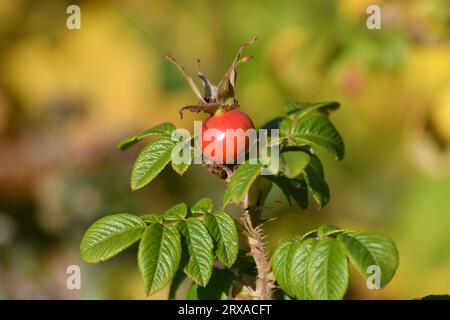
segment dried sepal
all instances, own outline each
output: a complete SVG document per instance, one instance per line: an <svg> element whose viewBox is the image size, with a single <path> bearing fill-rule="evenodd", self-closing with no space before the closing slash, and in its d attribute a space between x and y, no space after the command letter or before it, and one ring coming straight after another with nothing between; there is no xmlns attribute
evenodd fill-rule
<svg viewBox="0 0 450 320"><path fill-rule="evenodd" d="M205 75L200 68L200 59L196 60L197 73L204 87L204 92L203 96L189 73L170 55L163 56L168 60L174 64L178 68L196 96L200 101L200 103L181 107L179 111L181 119L185 110L198 113L202 111L211 115L215 114L218 109L223 109L225 110L239 107L239 104L234 95L235 84L237 72L237 68L240 64L248 61L252 59L251 55L241 58L242 50L254 43L257 39L255 36L252 40L240 47L232 64L218 86L214 86Z"/></svg>
<svg viewBox="0 0 450 320"><path fill-rule="evenodd" d="M200 99L201 102L206 103L206 102L201 94L194 81L187 71L171 56L167 54L163 57L173 63L179 70L182 74L185 79L188 83L196 96Z"/></svg>
<svg viewBox="0 0 450 320"><path fill-rule="evenodd" d="M205 104L200 104L190 105L184 106L179 109L180 118L183 118L183 112L186 110L197 113L202 112L209 113L207 114L213 115L221 106L221 104L217 103L203 103Z"/></svg>
<svg viewBox="0 0 450 320"><path fill-rule="evenodd" d="M206 102L211 103L216 102L216 100L218 88L211 83L201 70L200 67L200 59L197 59L196 68L197 66L197 72L200 79L201 80L204 87L204 98Z"/></svg>
<svg viewBox="0 0 450 320"><path fill-rule="evenodd" d="M237 73L237 68L240 64L248 61L252 59L252 57L248 56L241 58L242 51L247 47L253 44L257 39L255 36L252 40L242 45L237 52L236 56L232 64L221 81L218 86L217 101L227 104L233 103L235 99L235 92L234 92Z"/></svg>
<svg viewBox="0 0 450 320"><path fill-rule="evenodd" d="M207 113L211 115L215 114L218 109L222 109L225 110L237 108L239 106L236 100L234 103L229 105L221 103L204 103L184 106L179 109L180 118L183 118L183 112L186 110L197 113L202 112Z"/></svg>
<svg viewBox="0 0 450 320"><path fill-rule="evenodd" d="M226 183L228 183L230 180L236 167L237 167L236 164L220 164L206 158L204 161L204 165L208 171L212 173L217 176L220 180Z"/></svg>

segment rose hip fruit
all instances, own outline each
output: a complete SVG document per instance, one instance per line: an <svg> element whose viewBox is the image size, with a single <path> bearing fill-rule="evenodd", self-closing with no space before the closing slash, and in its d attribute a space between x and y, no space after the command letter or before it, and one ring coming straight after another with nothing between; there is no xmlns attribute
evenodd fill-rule
<svg viewBox="0 0 450 320"><path fill-rule="evenodd" d="M244 133L249 129L255 129L252 120L243 112L237 109L232 109L224 111L220 110L206 120L202 128L202 152L205 157L217 163L235 163L239 156L243 155L249 149L249 137ZM226 134L226 129L237 130L232 132L232 134ZM222 148L222 154L215 149L220 147ZM238 143L238 141L244 141L245 138L245 143ZM222 146L219 145L221 141Z"/></svg>

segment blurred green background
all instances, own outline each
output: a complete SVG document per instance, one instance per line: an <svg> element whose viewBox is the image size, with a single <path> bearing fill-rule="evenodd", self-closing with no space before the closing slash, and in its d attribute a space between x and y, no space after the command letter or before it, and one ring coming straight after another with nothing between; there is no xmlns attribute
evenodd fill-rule
<svg viewBox="0 0 450 320"><path fill-rule="evenodd" d="M196 1L190 0L154 1L51 1L1 0L0 5L0 298L96 298L146 298L136 264L136 247L104 264L88 265L80 260L78 248L83 233L92 222L103 215L120 212L146 213L163 211L177 202L193 202L206 195L221 202L224 186L200 166L193 166L183 178L168 170L143 190L131 193L129 175L133 161L142 144L124 153L115 150L116 143L123 137L164 121L171 121L181 127L192 128L193 119L205 119L200 115L187 115L181 122L176 109L197 101L175 68L161 57L166 53L172 54L193 74L195 58L201 58L205 73L218 82L231 62L238 47L255 35L260 39L247 51L255 60L240 67L237 85L237 96L243 109L258 126L282 112L282 103L290 99L309 101L338 100L343 107L331 117L346 142L346 157L340 163L325 155L325 167L332 197L327 209L319 211L313 207L305 211L289 206L278 189L271 194L265 216L278 218L267 224L269 247L324 223L333 223L342 227L383 232L395 240L400 250L400 266L392 282L383 291L368 290L358 274L353 275L347 299L409 299L431 294L450 293L450 5L444 0L375 1L381 6L382 30L366 29L366 8L374 1L358 0L328 1ZM72 264L80 265L82 273L82 290L66 289L66 267ZM81 7L81 30L66 29L66 6L75 3ZM167 290L149 298L166 299Z"/></svg>

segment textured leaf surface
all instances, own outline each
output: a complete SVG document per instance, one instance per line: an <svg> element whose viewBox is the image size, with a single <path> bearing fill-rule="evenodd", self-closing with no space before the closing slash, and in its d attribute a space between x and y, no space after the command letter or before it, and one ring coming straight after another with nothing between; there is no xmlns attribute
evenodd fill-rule
<svg viewBox="0 0 450 320"><path fill-rule="evenodd" d="M122 214L117 214L104 217L97 221L88 229L83 238L80 247L80 254L84 261L91 263L97 263L108 259L114 256L128 247L138 240L144 232L146 226L143 220L136 216L124 213Z"/></svg>
<svg viewBox="0 0 450 320"><path fill-rule="evenodd" d="M379 266L381 273L381 287L383 287L391 280L394 275L399 263L398 251L394 242L388 237L384 235L372 232L346 232L338 235L338 238L343 244L357 270L366 278L373 274L368 272L368 266Z"/></svg>
<svg viewBox="0 0 450 320"><path fill-rule="evenodd" d="M289 279L288 273L291 266L290 265L287 259L288 254L290 249L294 243L293 241L289 241L281 244L274 252L272 259L272 267L275 278L279 286L289 295L294 296Z"/></svg>
<svg viewBox="0 0 450 320"><path fill-rule="evenodd" d="M291 123L286 123L283 125L288 127L281 128L282 123L280 123L280 130L283 135L287 135L291 141L300 146L308 145L314 147L320 147L334 154L339 161L344 155L344 144L342 138L326 115L317 112L315 113L311 113L306 116L296 120Z"/></svg>
<svg viewBox="0 0 450 320"><path fill-rule="evenodd" d="M294 296L298 298L298 299L307 300L311 299L311 294L310 296L308 289L311 275L307 272L310 270L310 266L312 262L311 258L311 254L318 242L313 239L308 239L303 241L297 240L295 244L289 252L288 256L288 260L291 264L291 268L289 274L289 280L293 288Z"/></svg>
<svg viewBox="0 0 450 320"><path fill-rule="evenodd" d="M184 203L180 203L168 209L161 217L163 220L170 221L175 221L180 220L186 217L188 212L188 208L186 204Z"/></svg>
<svg viewBox="0 0 450 320"><path fill-rule="evenodd" d="M306 181L309 189L314 199L319 205L322 209L329 201L330 197L330 193L328 185L324 178L324 173L322 165L318 157L311 154L309 163L302 174Z"/></svg>
<svg viewBox="0 0 450 320"><path fill-rule="evenodd" d="M177 271L181 256L181 242L179 232L175 226L170 225L152 224L146 230L143 236L139 247L138 256L138 264L139 270L144 281L146 294L153 294L166 286L172 279Z"/></svg>
<svg viewBox="0 0 450 320"><path fill-rule="evenodd" d="M170 138L171 133L176 129L173 123L162 123L146 130L136 135L134 135L123 140L117 145L117 149L124 150L130 147L136 143L150 136L154 135L158 135L169 136Z"/></svg>
<svg viewBox="0 0 450 320"><path fill-rule="evenodd" d="M161 215L150 214L140 216L140 217L144 222L149 223L155 223L162 222L163 220L161 216Z"/></svg>
<svg viewBox="0 0 450 320"><path fill-rule="evenodd" d="M204 220L205 225L214 240L216 244L216 248L215 253L219 260L224 263L226 267L230 268L236 260L239 247L239 242L236 224L235 223L232 217L225 213L213 213L211 214L206 214Z"/></svg>
<svg viewBox="0 0 450 320"><path fill-rule="evenodd" d="M239 203L244 197L247 193L255 179L259 176L261 168L260 164L253 164L245 163L240 165L236 171L233 175L227 187L224 197L224 206L230 203Z"/></svg>
<svg viewBox="0 0 450 320"><path fill-rule="evenodd" d="M178 173L179 175L183 175L188 169L192 163L192 159L191 157L189 162L184 162L177 164L172 162L171 164L174 171Z"/></svg>
<svg viewBox="0 0 450 320"><path fill-rule="evenodd" d="M310 298L307 290L308 286L308 277L307 273L308 267L311 262L310 257L313 247L318 243L313 239L309 239L305 241L297 240L284 243L275 251L273 258L273 269L276 280L282 289L290 296L305 300Z"/></svg>
<svg viewBox="0 0 450 320"><path fill-rule="evenodd" d="M189 218L177 225L184 238L189 252L189 259L184 269L185 272L198 284L205 287L211 276L214 262L213 247L214 249L213 241L208 231L202 222L193 218Z"/></svg>
<svg viewBox="0 0 450 320"><path fill-rule="evenodd" d="M191 212L194 213L205 213L210 212L213 208L213 201L209 198L202 198L194 204L191 208Z"/></svg>
<svg viewBox="0 0 450 320"><path fill-rule="evenodd" d="M337 240L329 238L328 239L320 240L313 249L310 255L310 263L307 271L308 293L311 299L326 300L338 300L343 298L348 286L349 276L348 259L345 251L341 243Z"/></svg>
<svg viewBox="0 0 450 320"><path fill-rule="evenodd" d="M281 153L281 159L283 167L283 171L287 178L295 178L305 169L309 162L310 158L309 154L303 151L290 151Z"/></svg>
<svg viewBox="0 0 450 320"><path fill-rule="evenodd" d="M193 150L189 147L190 157L188 157L185 160L182 156L183 149L179 151L179 158L184 160L179 162L174 161L170 162L173 169L177 174L182 175L187 171L190 166L191 166L194 154L193 155ZM189 141L189 145L191 144L191 141ZM176 149L172 151L176 152Z"/></svg>
<svg viewBox="0 0 450 320"><path fill-rule="evenodd" d="M138 156L133 167L131 177L131 187L133 191L141 188L152 181L164 168L171 160L171 152L176 142L172 141L170 138L164 137L159 140L153 141L144 148Z"/></svg>

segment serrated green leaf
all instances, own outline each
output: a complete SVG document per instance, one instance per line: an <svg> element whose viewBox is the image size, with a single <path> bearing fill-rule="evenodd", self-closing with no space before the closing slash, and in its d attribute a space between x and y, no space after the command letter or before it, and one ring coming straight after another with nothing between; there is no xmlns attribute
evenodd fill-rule
<svg viewBox="0 0 450 320"><path fill-rule="evenodd" d="M302 300L310 300L311 296L309 292L309 283L311 280L311 275L309 274L310 266L312 263L311 254L316 246L318 245L319 241L311 238L303 241L297 240L289 252L288 259L292 267L291 268L289 274L289 279L293 289L294 296Z"/></svg>
<svg viewBox="0 0 450 320"><path fill-rule="evenodd" d="M194 213L206 213L211 212L211 211L213 208L213 201L209 198L202 198L194 204L191 208L191 212Z"/></svg>
<svg viewBox="0 0 450 320"><path fill-rule="evenodd" d="M144 232L146 225L138 216L125 213L107 216L102 218L93 224L86 232L81 242L80 249L80 254L83 260L89 263L97 263L108 259L114 256L130 246L140 238Z"/></svg>
<svg viewBox="0 0 450 320"><path fill-rule="evenodd" d="M180 220L186 217L188 212L188 208L186 204L184 203L180 203L168 209L161 217L163 220L168 221L175 221Z"/></svg>
<svg viewBox="0 0 450 320"><path fill-rule="evenodd" d="M177 271L181 256L181 244L180 235L176 227L171 225L151 224L146 230L141 241L138 252L138 264L139 270L144 281L145 289L146 293L151 295L163 288L171 281Z"/></svg>
<svg viewBox="0 0 450 320"><path fill-rule="evenodd" d="M326 300L339 300L343 298L348 286L349 276L348 259L345 251L341 243L335 239L328 238L323 240L318 241L317 245L313 247L312 251L309 258L311 262L308 267L307 271L308 283L308 293L311 299Z"/></svg>
<svg viewBox="0 0 450 320"><path fill-rule="evenodd" d="M161 135L170 137L171 133L176 129L173 123L163 123L155 126L140 133L136 135L134 135L123 140L117 145L117 149L124 150L130 147L136 143L150 136L155 135Z"/></svg>
<svg viewBox="0 0 450 320"><path fill-rule="evenodd" d="M185 173L192 163L192 157L190 161L191 162L186 163L182 163L176 164L172 162L171 165L173 169L177 174L182 175Z"/></svg>
<svg viewBox="0 0 450 320"><path fill-rule="evenodd" d="M338 235L338 239L342 242L352 262L360 273L367 279L372 273L368 272L368 266L379 266L381 273L380 284L382 289L393 277L399 264L398 251L394 242L388 237L384 235L372 232L346 232Z"/></svg>
<svg viewBox="0 0 450 320"><path fill-rule="evenodd" d="M302 117L311 112L315 111L319 111L326 112L338 109L340 105L338 102L328 102L308 103L304 103L293 101L288 101L284 106L285 111L288 115L292 115L296 118Z"/></svg>
<svg viewBox="0 0 450 320"><path fill-rule="evenodd" d="M159 215L151 214L141 215L140 217L144 222L149 223L158 223L163 221L162 217Z"/></svg>
<svg viewBox="0 0 450 320"><path fill-rule="evenodd" d="M194 155L194 154L193 150L189 147L190 157L187 159L185 159L182 157L183 149L180 150L179 155L180 159L184 159L178 163L177 163L173 161L172 160L171 165L173 169L177 174L182 175L186 172L189 167L191 166ZM189 145L191 144L191 141L189 139ZM183 160L187 160L187 161L185 161Z"/></svg>
<svg viewBox="0 0 450 320"><path fill-rule="evenodd" d="M280 122L280 134L299 146L307 146L323 148L328 151L334 154L339 161L344 157L344 144L342 138L326 115L317 112L313 112L299 119L296 119L291 122L287 120Z"/></svg>
<svg viewBox="0 0 450 320"><path fill-rule="evenodd" d="M310 160L310 156L307 152L301 151L289 151L281 153L282 169L283 173L289 178L294 178L298 176L305 168L308 164Z"/></svg>
<svg viewBox="0 0 450 320"><path fill-rule="evenodd" d="M274 276L279 286L290 296L294 296L292 289L291 283L289 281L289 270L291 266L287 259L288 253L294 242L292 241L283 243L277 247L273 254L272 261L272 268Z"/></svg>
<svg viewBox="0 0 450 320"><path fill-rule="evenodd" d="M213 250L214 246L213 241L208 231L202 222L193 218L188 218L187 220L180 223L178 223L178 227L184 238L189 252L189 259L184 269L187 275L191 277L196 283L202 286L206 286L211 276L214 260Z"/></svg>
<svg viewBox="0 0 450 320"><path fill-rule="evenodd" d="M216 244L216 248L215 253L219 260L224 263L225 266L229 268L233 265L237 257L239 246L239 242L236 224L235 223L232 217L225 213L217 212L218 213L206 214L204 218L204 224L214 240Z"/></svg>
<svg viewBox="0 0 450 320"><path fill-rule="evenodd" d="M259 176L261 169L261 164L251 164L246 162L238 167L238 168L234 173L227 187L224 197L224 206L230 203L239 203L244 197L247 193L254 180Z"/></svg>
<svg viewBox="0 0 450 320"><path fill-rule="evenodd" d="M313 239L309 239L304 241L296 240L287 242L278 247L274 253L272 265L273 265L273 271L276 279L281 288L289 295L296 298L306 300L310 298L307 290L308 286L308 276L307 272L309 264L311 263L310 254L317 243L317 241Z"/></svg>
<svg viewBox="0 0 450 320"><path fill-rule="evenodd" d="M225 270L214 269L210 281L206 287L202 287L195 283L194 282L188 291L186 299L189 300L227 300L232 283L234 279L234 275L232 272Z"/></svg>
<svg viewBox="0 0 450 320"><path fill-rule="evenodd" d="M144 148L138 156L133 167L131 177L131 187L133 191L141 188L152 181L164 168L171 160L171 152L176 142L166 137L164 137L159 140L153 141Z"/></svg>
<svg viewBox="0 0 450 320"><path fill-rule="evenodd" d="M308 204L307 184L303 178L290 179L286 177L282 176L265 176L270 180L274 182L281 190L286 197L290 205L292 204L291 199L292 199L303 209L307 208Z"/></svg>
<svg viewBox="0 0 450 320"><path fill-rule="evenodd" d="M310 155L310 162L302 173L302 175L305 179L307 183L309 189L314 199L319 205L322 208L328 204L330 197L330 193L328 185L324 178L324 173L322 165L318 157L314 155Z"/></svg>

